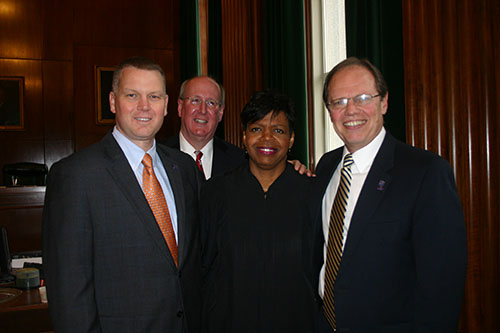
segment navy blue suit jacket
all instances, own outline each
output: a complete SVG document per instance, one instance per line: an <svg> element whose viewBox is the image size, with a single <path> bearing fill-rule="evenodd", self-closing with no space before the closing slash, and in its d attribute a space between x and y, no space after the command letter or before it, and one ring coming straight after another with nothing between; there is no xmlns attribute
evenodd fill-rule
<svg viewBox="0 0 500 333"><path fill-rule="evenodd" d="M211 177L219 175L232 170L241 165L246 159L244 151L236 146L221 139L214 137L212 174ZM178 134L169 138L163 142L166 146L178 149L180 149L179 136Z"/></svg>
<svg viewBox="0 0 500 333"><path fill-rule="evenodd" d="M337 331L362 332L456 332L462 302L467 258L465 222L452 171L448 163L438 155L398 142L388 132L364 183L353 214L334 291L337 326ZM329 182L342 157L343 147L323 155L316 169L317 176L313 198L316 206L314 253L314 276L317 284L323 260L324 238L322 229L321 202Z"/></svg>

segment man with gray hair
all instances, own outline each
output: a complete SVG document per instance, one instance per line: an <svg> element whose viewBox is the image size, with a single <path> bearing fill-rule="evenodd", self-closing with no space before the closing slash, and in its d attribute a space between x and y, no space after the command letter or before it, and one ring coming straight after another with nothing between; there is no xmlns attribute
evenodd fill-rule
<svg viewBox="0 0 500 333"><path fill-rule="evenodd" d="M215 136L216 129L223 116L224 111L225 95L224 88L213 79L207 76L198 76L182 82L178 100L178 114L181 119L181 125L179 134L171 137L163 144L178 149L188 154L195 160L200 170L207 180L215 175L221 174L238 166L244 161L245 155L243 150Z"/></svg>

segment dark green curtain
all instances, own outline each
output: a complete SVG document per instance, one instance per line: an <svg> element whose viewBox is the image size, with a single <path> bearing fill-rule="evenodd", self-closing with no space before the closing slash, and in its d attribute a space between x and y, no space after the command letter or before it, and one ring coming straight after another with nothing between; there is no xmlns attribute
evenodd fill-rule
<svg viewBox="0 0 500 333"><path fill-rule="evenodd" d="M303 0L266 0L262 2L263 16L263 40L264 88L279 91L288 95L294 103L297 117L295 129L295 143L289 158L298 159L305 164L308 160L307 99L306 92L307 88L305 80L306 74L305 68L304 13Z"/></svg>
<svg viewBox="0 0 500 333"><path fill-rule="evenodd" d="M198 2L197 0L184 0L179 2L179 26L180 70L180 79L179 86L185 80L198 74L198 36L197 32L198 24L197 12Z"/></svg>
<svg viewBox="0 0 500 333"><path fill-rule="evenodd" d="M402 32L402 7L401 0L345 0L347 56L354 56L368 59L381 70L387 82L389 89L389 107L388 112L385 116L385 127L392 135L404 142L406 141L404 85L403 43Z"/></svg>
<svg viewBox="0 0 500 333"><path fill-rule="evenodd" d="M209 0L208 5L208 74L219 82L223 84L222 59L222 33L221 0Z"/></svg>
<svg viewBox="0 0 500 333"><path fill-rule="evenodd" d="M207 67L208 75L215 79L223 85L222 56L222 27L221 0L208 0L208 34ZM215 135L224 140L224 116L217 128Z"/></svg>
<svg viewBox="0 0 500 333"><path fill-rule="evenodd" d="M198 0L184 0L179 2L180 48L181 81L198 75L198 31ZM208 75L212 77L221 83L223 78L222 71L222 44L221 5L220 0L208 0Z"/></svg>
<svg viewBox="0 0 500 333"><path fill-rule="evenodd" d="M280 91L290 96L295 105L297 116L295 131L296 138L291 157L306 163L308 159L307 128L307 103L305 74L305 51L303 14L304 16L303 0L262 0L263 18L263 38L264 88ZM181 81L198 74L197 44L197 0L186 0L180 2L180 51ZM208 74L223 84L222 61L222 52L221 9L220 0L208 0L208 7L209 15L208 30L209 41L208 48ZM224 138L224 119L219 125L216 133L218 137Z"/></svg>
<svg viewBox="0 0 500 333"><path fill-rule="evenodd" d="M199 66L198 61L198 14L198 0L184 0L179 2L179 11L180 17L179 21L180 29L180 73L181 81L178 86L185 80L199 74L198 70ZM222 60L221 4L219 0L208 0L208 75L212 77L223 85ZM224 139L224 117L216 131L216 136Z"/></svg>

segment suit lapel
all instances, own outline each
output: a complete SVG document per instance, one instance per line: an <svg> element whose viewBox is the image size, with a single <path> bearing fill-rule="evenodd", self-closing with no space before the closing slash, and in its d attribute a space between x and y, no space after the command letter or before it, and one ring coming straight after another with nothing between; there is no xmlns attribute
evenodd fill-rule
<svg viewBox="0 0 500 333"><path fill-rule="evenodd" d="M324 263L324 247L326 244L323 220L323 199L327 188L334 172L342 157L343 148L342 147L324 155L321 159L316 170L317 177L313 179L314 189L312 193L312 212L314 224L314 239L313 244L315 244L314 252L315 254L314 259L314 265L318 273L321 267Z"/></svg>
<svg viewBox="0 0 500 333"><path fill-rule="evenodd" d="M179 165L169 158L167 154L157 147L157 151L163 164L173 191L177 214L177 227L178 263L180 269L183 263L189 247L188 243L189 239L188 235L190 234L189 226L186 222L186 211L184 197L185 199L184 187L182 183L182 177Z"/></svg>
<svg viewBox="0 0 500 333"><path fill-rule="evenodd" d="M214 137L213 151L212 166L212 175L217 175L221 173L225 170L225 165L231 161L227 161L226 152L225 154L226 147L222 144L221 143L218 138Z"/></svg>
<svg viewBox="0 0 500 333"><path fill-rule="evenodd" d="M159 228L152 212L134 173L131 168L124 154L117 143L109 132L103 140L106 154L110 162L106 168L110 175L112 177L127 199L131 207L134 207L141 222L159 249L162 254L166 256L167 260L175 266L174 262L167 245Z"/></svg>
<svg viewBox="0 0 500 333"><path fill-rule="evenodd" d="M376 210L390 186L392 179L390 172L393 166L394 156L394 151L395 143L393 138L387 133L385 138L376 156L362 188L352 217L342 259L342 264L340 268L339 274L341 274L343 265L349 261L352 257L367 226L373 218Z"/></svg>
<svg viewBox="0 0 500 333"><path fill-rule="evenodd" d="M318 185L316 192L320 197L318 200L322 202L322 199L324 195L332 177L336 169L342 158L343 146L333 151L326 156L325 155L326 160L318 165L318 169L316 170L318 177L316 181Z"/></svg>
<svg viewBox="0 0 500 333"><path fill-rule="evenodd" d="M160 143L167 146L168 147L174 148L180 150L180 142L179 133L178 133L175 135L170 137L166 140Z"/></svg>

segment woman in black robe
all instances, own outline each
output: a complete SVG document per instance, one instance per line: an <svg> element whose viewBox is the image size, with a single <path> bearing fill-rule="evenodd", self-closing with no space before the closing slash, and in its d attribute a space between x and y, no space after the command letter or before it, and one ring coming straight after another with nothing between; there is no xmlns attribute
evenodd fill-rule
<svg viewBox="0 0 500 333"><path fill-rule="evenodd" d="M294 141L293 127L295 119L294 109L287 96L269 92L257 92L243 110L241 119L244 131L243 140L249 156L248 163L233 171L222 176L213 178L207 183L202 192L201 211L203 250L203 266L205 275L204 296L204 326L208 332L302 332L312 332L314 327L315 304L314 299L315 292L309 277L311 229L307 203L309 195L310 179L294 171L292 165L287 162L287 154Z"/></svg>

